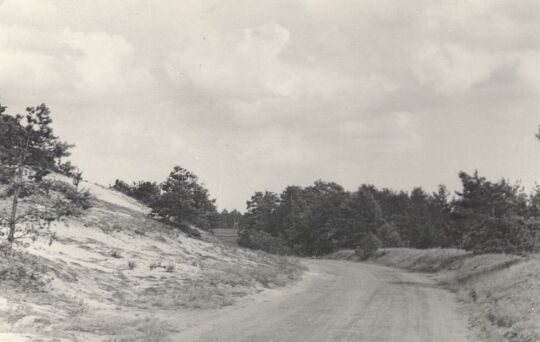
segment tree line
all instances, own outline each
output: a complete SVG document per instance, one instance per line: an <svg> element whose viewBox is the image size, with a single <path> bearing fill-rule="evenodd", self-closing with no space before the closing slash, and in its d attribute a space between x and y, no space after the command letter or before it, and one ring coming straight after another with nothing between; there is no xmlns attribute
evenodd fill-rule
<svg viewBox="0 0 540 342"><path fill-rule="evenodd" d="M236 221L240 228L240 244L246 247L265 250L272 253L311 256L323 255L345 248L357 248L367 255L379 247L444 248L451 247L468 249L477 253L498 252L520 253L529 252L538 247L540 224L540 187L536 186L530 194L526 193L524 188L505 179L493 182L477 174L459 173L462 189L452 194L441 184L435 192L430 193L418 186L409 192L377 187L373 185L362 185L355 191L347 191L340 185L334 182L316 181L313 185L305 187L289 186L279 195L271 191L257 192L247 201L247 211L243 214L235 210L218 212L214 200L195 174L177 165L163 183L140 181L131 184L118 180L111 187L148 205L152 210L152 215L167 222L186 227L192 225L202 229L221 228L233 228Z"/></svg>
<svg viewBox="0 0 540 342"><path fill-rule="evenodd" d="M410 247L414 248L451 247L462 248L479 253L494 252L506 252L519 253L532 251L538 243L540 228L540 188L536 187L531 194L527 194L522 187L503 179L496 182L489 181L477 173L459 172L462 190L452 196L444 185L440 185L435 193L429 193L418 187L409 192L378 188L373 185L363 185L351 193L335 182L317 181L309 187L289 186L279 195L268 191L255 193L247 203L240 243L245 246L277 253L305 255L322 255L346 248L360 248L364 254L379 247Z"/></svg>

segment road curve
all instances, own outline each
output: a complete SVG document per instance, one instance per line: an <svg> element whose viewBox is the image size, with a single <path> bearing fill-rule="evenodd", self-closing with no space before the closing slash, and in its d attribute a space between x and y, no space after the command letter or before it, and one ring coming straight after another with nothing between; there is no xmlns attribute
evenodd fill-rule
<svg viewBox="0 0 540 342"><path fill-rule="evenodd" d="M390 268L360 263L324 260L307 260L310 271L302 282L282 291L272 291L255 296L251 300L217 311L182 330L172 341L216 342L220 341L243 342L293 342L382 341L419 342L454 342L469 341L466 319L459 314L454 295L438 286L424 275L405 272Z"/></svg>

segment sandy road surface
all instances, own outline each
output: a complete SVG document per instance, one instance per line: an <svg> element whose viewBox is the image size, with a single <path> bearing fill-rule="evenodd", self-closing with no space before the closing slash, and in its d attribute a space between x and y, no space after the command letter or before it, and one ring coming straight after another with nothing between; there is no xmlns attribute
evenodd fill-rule
<svg viewBox="0 0 540 342"><path fill-rule="evenodd" d="M222 341L241 342L254 341L258 342L345 341L385 341L416 342L428 341L439 342L454 342L469 341L465 318L460 316L453 294L437 286L425 276L373 265L341 261L308 260L310 271L302 282L284 290L272 290L224 309L200 316L194 321L192 317L176 318L175 324L181 331L172 341L190 341L213 342Z"/></svg>

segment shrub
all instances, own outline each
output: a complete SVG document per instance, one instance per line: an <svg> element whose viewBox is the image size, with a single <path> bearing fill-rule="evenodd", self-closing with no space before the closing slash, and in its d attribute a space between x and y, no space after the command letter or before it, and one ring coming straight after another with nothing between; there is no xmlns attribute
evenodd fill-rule
<svg viewBox="0 0 540 342"><path fill-rule="evenodd" d="M167 332L171 329L168 324L154 317L150 317L143 320L141 320L139 324L137 324L136 328L142 335L140 341L164 341L167 335Z"/></svg>
<svg viewBox="0 0 540 342"><path fill-rule="evenodd" d="M291 248L287 244L285 240L281 238L275 237L263 231L255 230L246 230L241 233L238 241L241 246L253 249L259 249L269 253L281 255L288 255L292 253Z"/></svg>
<svg viewBox="0 0 540 342"><path fill-rule="evenodd" d="M136 267L136 262L134 261L130 261L132 260L128 261L128 269L131 270L135 269Z"/></svg>
<svg viewBox="0 0 540 342"><path fill-rule="evenodd" d="M357 253L362 253L361 260L365 260L370 258L370 257L374 256L377 250L382 247L382 242L377 236L372 233L367 233L360 243L357 247Z"/></svg>
<svg viewBox="0 0 540 342"><path fill-rule="evenodd" d="M160 268L164 266L161 263L161 261L157 261L153 262L153 263L149 265L149 269L152 270L156 268Z"/></svg>
<svg viewBox="0 0 540 342"><path fill-rule="evenodd" d="M91 196L88 190L79 191L75 186L59 180L44 180L40 185L41 189L48 193L52 191L62 194L69 202L71 204L78 208L85 210L92 207L91 200Z"/></svg>
<svg viewBox="0 0 540 342"><path fill-rule="evenodd" d="M354 253L356 257L360 260L364 260L368 258L365 257L365 253L364 249L359 246L358 245L355 249Z"/></svg>
<svg viewBox="0 0 540 342"><path fill-rule="evenodd" d="M469 291L469 295L470 299L474 302L476 302L478 298L478 295L475 289L473 288L472 287Z"/></svg>
<svg viewBox="0 0 540 342"><path fill-rule="evenodd" d="M0 249L0 286L3 287L19 289L25 291L41 291L47 283L43 275L47 273L49 269L39 258L26 252L22 252L11 249L8 244L3 244Z"/></svg>
<svg viewBox="0 0 540 342"><path fill-rule="evenodd" d="M110 252L110 256L114 258L122 258L122 256L119 250L113 250Z"/></svg>
<svg viewBox="0 0 540 342"><path fill-rule="evenodd" d="M165 269L165 271L170 273L174 272L175 268L175 265L173 264L168 264Z"/></svg>
<svg viewBox="0 0 540 342"><path fill-rule="evenodd" d="M87 312L89 308L88 304L82 299L79 300L74 302L69 309L69 313L71 317L75 317L80 316Z"/></svg>

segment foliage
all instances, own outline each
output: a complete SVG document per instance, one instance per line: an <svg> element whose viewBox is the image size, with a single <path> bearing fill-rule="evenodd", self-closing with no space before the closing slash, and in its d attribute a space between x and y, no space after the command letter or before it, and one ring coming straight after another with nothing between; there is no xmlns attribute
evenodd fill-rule
<svg viewBox="0 0 540 342"><path fill-rule="evenodd" d="M286 241L282 238L274 237L268 233L264 231L256 230L248 230L240 235L239 245L248 248L261 250L270 253L280 255L287 255L291 254L292 250L288 246Z"/></svg>
<svg viewBox="0 0 540 342"><path fill-rule="evenodd" d="M199 181L197 176L193 173L179 166L176 166L165 181L159 185L155 182L145 181L133 182L131 185L121 180L117 179L111 188L135 199L148 206L152 209L151 216L160 218L169 223L174 224L189 233L200 236L197 231L193 230L189 225L194 225L200 228L207 229L211 227L217 227L221 215L216 211L214 200L210 199L208 191Z"/></svg>
<svg viewBox="0 0 540 342"><path fill-rule="evenodd" d="M428 248L442 245L445 239L443 227L440 227L435 217L439 211L435 208L433 197L429 196L422 188L416 188L412 190L409 199L409 204L406 217L407 223L407 237L409 242L409 246L417 248Z"/></svg>
<svg viewBox="0 0 540 342"><path fill-rule="evenodd" d="M76 167L69 161L66 162L58 165L57 164L57 169L60 174L70 177L72 177L76 171Z"/></svg>
<svg viewBox="0 0 540 342"><path fill-rule="evenodd" d="M476 173L470 175L462 171L459 175L463 185L463 190L460 194L460 198L454 202L453 219L462 227L463 247L476 253L499 252L524 252L531 251L534 245L535 233L538 229L537 219L527 219L531 210L527 198L519 184L512 184L503 179L497 182L490 182Z"/></svg>
<svg viewBox="0 0 540 342"><path fill-rule="evenodd" d="M378 229L376 234L380 239L382 243L382 247L399 247L403 245L402 239L398 231L396 226L391 222L386 222L381 225Z"/></svg>
<svg viewBox="0 0 540 342"><path fill-rule="evenodd" d="M361 260L365 260L370 258L374 256L377 250L382 247L382 243L380 239L374 234L370 232L365 235L361 240L356 249L355 252Z"/></svg>
<svg viewBox="0 0 540 342"><path fill-rule="evenodd" d="M402 246L419 248L448 247L466 248L477 253L496 252L524 253L534 250L536 238L540 235L540 187L536 188L530 196L525 195L522 188L503 179L497 182L490 182L476 173L472 175L460 171L459 175L464 189L456 193L457 198L451 200L449 192L444 185L439 185L436 192L431 194L418 187L409 192L379 189L372 185L363 185L353 192L348 192L336 183L319 181L308 187L288 186L279 196L271 192L256 192L248 202L248 209L244 217L246 226L240 231L245 244L257 249L252 240L261 239L261 249L268 250L268 240L275 239L298 255L323 255L342 249L353 249L365 242L366 236L372 243L375 236L385 248ZM360 247L358 251L364 257L364 248Z"/></svg>
<svg viewBox="0 0 540 342"><path fill-rule="evenodd" d="M527 221L520 217L514 216L500 218L486 217L482 220L477 220L477 225L473 227L466 235L464 243L465 248L476 253L513 253L528 252L532 251L535 245L536 236L535 232L540 231L538 228L538 222L534 221Z"/></svg>
<svg viewBox="0 0 540 342"><path fill-rule="evenodd" d="M52 192L56 192L62 194L69 202L75 206L84 210L88 209L92 207L91 200L92 196L88 190L79 190L75 187L69 184L59 180L51 180L47 179L41 182L40 187L42 189L48 194Z"/></svg>
<svg viewBox="0 0 540 342"><path fill-rule="evenodd" d="M50 197L51 183L43 178L49 173L61 171L61 158L70 155L69 149L73 146L61 141L54 134L51 126L52 122L49 108L44 104L34 107L27 107L25 115L11 115L5 114L6 107L0 106L0 183L5 186L5 191L0 193L1 197L9 197L11 204L10 209L4 208L0 224L8 226L8 234L7 239L10 244L17 238L26 237L32 237L46 233L49 223L63 216L75 214L80 207L88 207L88 194L80 193L73 189L61 188L56 184L55 192L62 196ZM16 236L18 226L21 230L20 234Z"/></svg>
<svg viewBox="0 0 540 342"><path fill-rule="evenodd" d="M11 288L34 292L43 291L43 289L46 285L46 281L43 275L47 273L48 267L41 262L38 257L31 255L26 252L3 248L2 249L0 244L0 285L4 288Z"/></svg>
<svg viewBox="0 0 540 342"><path fill-rule="evenodd" d="M22 178L23 173L27 174L29 179L36 180L40 180L48 173L55 169L56 164L55 159L54 148L59 143L50 126L52 122L49 109L43 104L39 106L27 108L25 116L18 114L14 116L3 114L5 107L2 107L0 114L0 160L4 173L14 178L20 173Z"/></svg>
<svg viewBox="0 0 540 342"><path fill-rule="evenodd" d="M201 228L209 228L211 223L211 217L216 213L215 200L210 199L208 191L199 181L197 176L191 172L177 165L170 174L166 181L160 185L160 194L150 205L153 215L158 216L167 221L179 224L186 222L193 224Z"/></svg>
<svg viewBox="0 0 540 342"><path fill-rule="evenodd" d="M126 195L131 196L132 194L132 187L127 183L121 180L117 179L114 184L115 185L110 186L110 188L125 194Z"/></svg>
<svg viewBox="0 0 540 342"><path fill-rule="evenodd" d="M231 229L235 228L235 224L236 222L240 231L245 225L244 219L244 215L236 210L229 211L225 209L220 212L216 212L211 218L211 222L212 228L226 228Z"/></svg>
<svg viewBox="0 0 540 342"><path fill-rule="evenodd" d="M379 203L376 201L372 191L371 186L363 186L353 193L343 202L334 218L330 220L331 224L331 228L329 232L333 239L335 247L340 248L351 248L368 234L374 234L383 223L382 214Z"/></svg>
<svg viewBox="0 0 540 342"><path fill-rule="evenodd" d="M247 203L247 211L245 215L246 230L262 230L272 234L275 227L275 213L279 205L279 198L274 192L256 192Z"/></svg>
<svg viewBox="0 0 540 342"><path fill-rule="evenodd" d="M160 195L160 188L158 184L154 182L147 181L143 181L135 182L131 185L121 180L117 179L114 184L111 188L124 194L134 198L143 203L147 205L151 205Z"/></svg>

